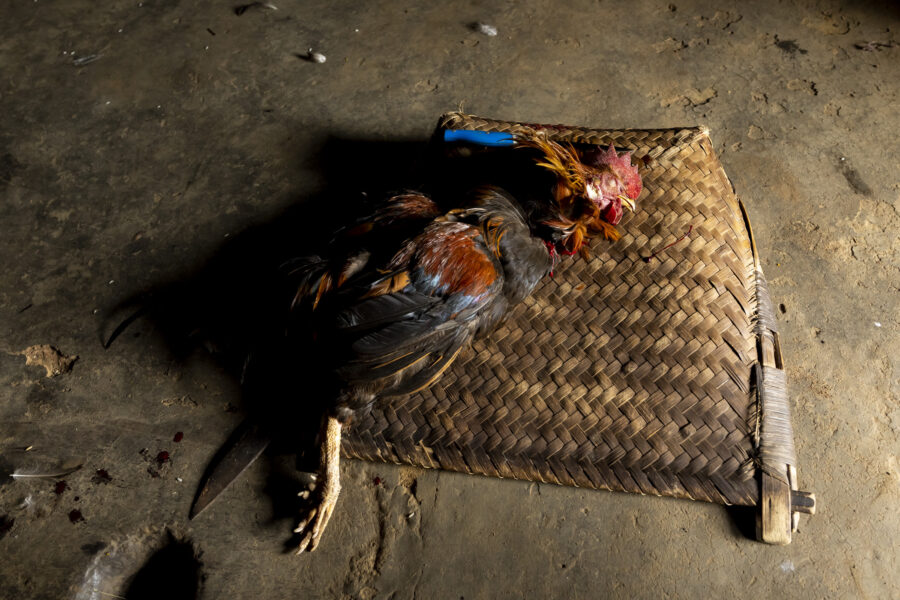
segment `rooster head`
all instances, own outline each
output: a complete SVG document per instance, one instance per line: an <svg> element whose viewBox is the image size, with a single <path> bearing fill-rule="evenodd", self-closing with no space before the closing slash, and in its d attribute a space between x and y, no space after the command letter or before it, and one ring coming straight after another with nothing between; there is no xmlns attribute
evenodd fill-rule
<svg viewBox="0 0 900 600"><path fill-rule="evenodd" d="M630 151L619 155L611 144L607 149L597 148L581 153L571 145L564 146L549 139L544 133L534 132L526 135L517 134L517 142L520 146L537 150L542 154L536 163L555 174L557 178L554 194L555 216L544 223L555 232L554 241L560 254L572 254L579 252L586 256L588 243L593 236L602 233L606 239L615 240L620 236L615 227L623 217L623 206L635 211L636 201L642 190L642 182L637 167L632 165Z"/></svg>
<svg viewBox="0 0 900 600"><path fill-rule="evenodd" d="M620 155L616 152L614 146L610 145L606 150L599 149L586 152L580 157L587 167L585 174L585 196L597 205L602 219L614 226L621 220L624 205L634 212L636 206L635 202L642 190L642 181L637 168L632 165L630 151Z"/></svg>

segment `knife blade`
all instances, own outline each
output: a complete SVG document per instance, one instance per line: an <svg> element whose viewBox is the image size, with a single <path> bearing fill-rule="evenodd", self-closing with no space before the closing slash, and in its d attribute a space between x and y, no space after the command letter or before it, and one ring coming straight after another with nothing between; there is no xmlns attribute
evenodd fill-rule
<svg viewBox="0 0 900 600"><path fill-rule="evenodd" d="M271 442L270 436L256 423L244 422L232 435L223 447L212 460L205 474L204 480L194 501L188 517L192 520L206 509L250 466L254 463Z"/></svg>

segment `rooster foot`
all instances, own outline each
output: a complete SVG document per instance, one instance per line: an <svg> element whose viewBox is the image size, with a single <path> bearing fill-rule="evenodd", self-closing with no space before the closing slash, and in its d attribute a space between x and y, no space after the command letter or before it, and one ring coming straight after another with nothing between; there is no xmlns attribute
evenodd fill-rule
<svg viewBox="0 0 900 600"><path fill-rule="evenodd" d="M327 417L324 427L324 438L321 450L321 474L309 485L309 489L299 492L299 497L310 500L310 508L293 532L302 536L296 554L315 550L332 515L341 490L339 469L340 451L341 423L333 417Z"/></svg>
<svg viewBox="0 0 900 600"><path fill-rule="evenodd" d="M311 505L303 518L295 529L293 533L303 535L297 548L297 554L315 550L319 543L322 535L332 515L339 496L340 486L336 485L325 485L316 489L321 491L313 491L314 496L310 501ZM305 490L299 494L301 498L309 498L310 492Z"/></svg>

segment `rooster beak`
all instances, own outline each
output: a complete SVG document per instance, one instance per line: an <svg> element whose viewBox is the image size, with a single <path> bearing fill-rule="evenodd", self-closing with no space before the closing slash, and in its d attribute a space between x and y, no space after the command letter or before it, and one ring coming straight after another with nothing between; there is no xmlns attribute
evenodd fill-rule
<svg viewBox="0 0 900 600"><path fill-rule="evenodd" d="M617 196L622 202L623 205L627 207L633 212L636 210L636 206L635 202L626 196L621 194Z"/></svg>

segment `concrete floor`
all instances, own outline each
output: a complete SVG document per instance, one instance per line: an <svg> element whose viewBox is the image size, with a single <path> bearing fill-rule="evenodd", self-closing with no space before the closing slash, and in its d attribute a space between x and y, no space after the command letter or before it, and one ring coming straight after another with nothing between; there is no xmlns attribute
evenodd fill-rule
<svg viewBox="0 0 900 600"><path fill-rule="evenodd" d="M900 11L893 3L759 2L723 9L713 2L549 2L372 3L276 1L278 11L253 7L238 17L229 2L164 0L104 2L35 0L9 3L0 22L0 116L0 441L4 460L26 468L79 459L86 465L59 490L53 481L16 480L0 483L0 598L140 598L164 581L170 598L219 597L292 598L694 598L699 597L900 598L897 540L900 529L900 333L900 157L898 102L900 87ZM187 508L207 461L241 419L239 389L229 370L203 349L179 352L153 323L140 319L107 351L99 341L117 302L177 281L192 281L249 228L281 223L289 208L343 186L367 187L355 165L378 157L360 150L337 175L322 166L321 150L332 140L421 141L429 135L439 114L462 103L467 112L511 120L642 128L707 123L726 169L749 209L781 323L803 487L818 495L820 514L804 520L790 547L768 547L744 537L722 506L589 491L346 461L343 498L319 551L299 558L281 551L292 520L265 491L271 472L292 467L289 456L273 456L256 465L207 513L188 523ZM17 353L35 344L49 344L78 359L70 373L50 378ZM471 31L474 20L497 26L496 38ZM310 47L328 56L324 65L300 59ZM210 311L230 300L227 293L209 300Z"/></svg>

